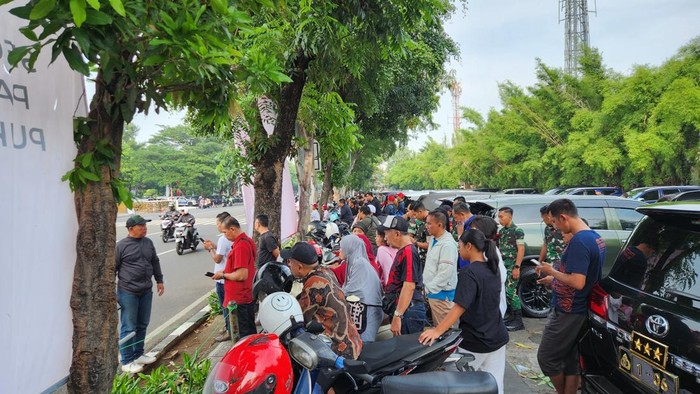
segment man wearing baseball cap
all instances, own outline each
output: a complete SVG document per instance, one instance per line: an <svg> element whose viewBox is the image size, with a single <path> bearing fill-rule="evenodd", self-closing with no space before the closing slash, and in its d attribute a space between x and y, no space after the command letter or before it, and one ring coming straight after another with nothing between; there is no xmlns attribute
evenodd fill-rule
<svg viewBox="0 0 700 394"><path fill-rule="evenodd" d="M306 242L298 242L291 248L281 250L282 259L288 260L290 269L293 275L302 281L303 289L297 298L302 309L305 323L315 320L324 326L324 334L332 339L332 348L334 352L347 358L357 359L362 348L362 341L350 314L345 295L332 272L319 264L318 256L314 247Z"/></svg>
<svg viewBox="0 0 700 394"><path fill-rule="evenodd" d="M386 307L385 312L391 315L391 331L395 336L405 334L421 332L426 324L426 310L422 293L423 287L422 273L423 269L417 249L408 233L408 223L402 216L387 216L381 227L385 234L385 238L388 243L398 250L388 278L388 282L385 288Z"/></svg>
<svg viewBox="0 0 700 394"><path fill-rule="evenodd" d="M152 300L152 277L156 279L158 296L164 293L163 277L158 256L152 241L146 237L147 231L146 223L152 221L137 215L132 215L126 222L128 236L116 243L115 254L117 281L117 299L121 309L120 318L120 340L132 332L137 333L134 337L125 343L120 350L121 355L122 371L133 375L143 370L143 365L154 363L156 358L144 354L144 343L147 329L150 319Z"/></svg>

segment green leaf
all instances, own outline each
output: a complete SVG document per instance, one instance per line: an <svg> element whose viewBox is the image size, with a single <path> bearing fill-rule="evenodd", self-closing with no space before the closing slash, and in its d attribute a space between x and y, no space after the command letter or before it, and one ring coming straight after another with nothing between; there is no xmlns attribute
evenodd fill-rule
<svg viewBox="0 0 700 394"><path fill-rule="evenodd" d="M116 13L123 17L126 15L125 9L123 4L121 0L109 0L110 4Z"/></svg>
<svg viewBox="0 0 700 394"><path fill-rule="evenodd" d="M70 47L65 46L62 48L62 52L68 63L71 68L76 71L86 76L90 75L89 74L89 69L88 65L84 61L81 53L75 45L71 45Z"/></svg>
<svg viewBox="0 0 700 394"><path fill-rule="evenodd" d="M79 176L81 176L81 177L91 181L98 182L102 179L96 174L87 171L81 168L77 169Z"/></svg>
<svg viewBox="0 0 700 394"><path fill-rule="evenodd" d="M87 0L87 2L93 9L98 10L100 9L100 1L98 0Z"/></svg>
<svg viewBox="0 0 700 394"><path fill-rule="evenodd" d="M86 168L89 167L92 162L93 154L91 153L85 153L87 154L83 154L81 158L81 165Z"/></svg>
<svg viewBox="0 0 700 394"><path fill-rule="evenodd" d="M56 0L40 0L32 9L29 18L32 20L40 19L45 17L55 8L56 4Z"/></svg>
<svg viewBox="0 0 700 394"><path fill-rule="evenodd" d="M222 14L226 14L227 12L227 4L226 0L211 0L211 5L213 9L217 12Z"/></svg>
<svg viewBox="0 0 700 394"><path fill-rule="evenodd" d="M30 40L35 41L39 40L38 39L35 33L32 28L28 27L24 27L19 29L22 34L27 38Z"/></svg>
<svg viewBox="0 0 700 394"><path fill-rule="evenodd" d="M88 53L90 49L90 42L88 34L85 30L78 28L74 28L72 31L73 36L83 52L84 53Z"/></svg>
<svg viewBox="0 0 700 394"><path fill-rule="evenodd" d="M149 56L143 63L144 66L151 66L163 63L165 59L163 56L157 55L152 55L154 56Z"/></svg>
<svg viewBox="0 0 700 394"><path fill-rule="evenodd" d="M0 0L0 6L10 3L10 2L14 0Z"/></svg>
<svg viewBox="0 0 700 394"><path fill-rule="evenodd" d="M107 14L103 12L92 9L87 9L86 15L87 13L86 23L93 25L108 25L112 23L112 18Z"/></svg>
<svg viewBox="0 0 700 394"><path fill-rule="evenodd" d="M80 27L86 19L86 4L85 0L70 0L70 7L76 27Z"/></svg>
<svg viewBox="0 0 700 394"><path fill-rule="evenodd" d="M11 65L16 66L26 55L30 50L32 48L28 46L24 46L22 47L18 47L9 52L8 57L8 61Z"/></svg>
<svg viewBox="0 0 700 394"><path fill-rule="evenodd" d="M29 19L29 16L31 12L32 8L31 3L24 6L14 8L9 11L12 15L19 17L17 18L25 19Z"/></svg>

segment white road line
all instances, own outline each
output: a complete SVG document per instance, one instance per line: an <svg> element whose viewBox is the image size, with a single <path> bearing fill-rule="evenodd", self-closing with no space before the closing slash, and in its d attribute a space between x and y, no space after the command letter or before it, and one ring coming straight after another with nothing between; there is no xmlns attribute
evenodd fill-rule
<svg viewBox="0 0 700 394"><path fill-rule="evenodd" d="M172 250L168 250L157 254L157 256L161 256L161 255L175 251L175 249L170 249Z"/></svg>
<svg viewBox="0 0 700 394"><path fill-rule="evenodd" d="M190 310L196 307L208 297L211 292L212 291L208 291L201 297L188 306L170 319L154 330L153 330L146 336L145 341L147 342L152 339L180 319L185 315L190 312Z"/></svg>

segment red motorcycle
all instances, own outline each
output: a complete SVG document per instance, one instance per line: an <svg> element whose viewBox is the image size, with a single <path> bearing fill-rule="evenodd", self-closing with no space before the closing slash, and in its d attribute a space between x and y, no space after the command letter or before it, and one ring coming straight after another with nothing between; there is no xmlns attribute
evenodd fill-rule
<svg viewBox="0 0 700 394"><path fill-rule="evenodd" d="M384 341L365 344L358 360L345 359L331 351L331 340L322 334L323 328L319 323L304 327L302 311L296 299L288 293L280 292L269 295L260 306L260 322L267 333L251 335L240 340L211 370L204 388L204 393L290 393L301 394L324 393L332 387L336 393L378 393L401 392L405 394L416 393L498 393L496 380L489 373L469 371L461 372L431 372L440 367L461 341L460 330L449 330L431 346L424 346L418 340L418 334L400 336Z"/></svg>

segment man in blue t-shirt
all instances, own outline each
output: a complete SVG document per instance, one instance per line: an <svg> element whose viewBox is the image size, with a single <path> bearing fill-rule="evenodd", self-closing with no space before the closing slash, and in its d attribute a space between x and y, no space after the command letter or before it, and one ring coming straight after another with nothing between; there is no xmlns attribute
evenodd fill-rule
<svg viewBox="0 0 700 394"><path fill-rule="evenodd" d="M551 304L552 308L543 335L538 352L538 362L543 373L550 378L558 393L575 393L580 384L579 359L577 344L578 335L587 317L587 301L591 288L600 279L606 250L604 240L579 217L575 204L570 199L559 199L549 204L549 213L552 218L554 227L565 233L569 233L573 235L562 256L560 265L557 270L551 264L543 263L535 269L537 273L551 276L552 290Z"/></svg>

